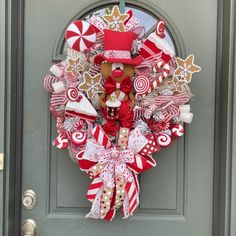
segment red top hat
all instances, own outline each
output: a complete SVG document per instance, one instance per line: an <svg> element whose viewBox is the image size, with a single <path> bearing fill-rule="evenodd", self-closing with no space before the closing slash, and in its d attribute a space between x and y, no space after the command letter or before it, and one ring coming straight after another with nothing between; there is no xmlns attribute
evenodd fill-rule
<svg viewBox="0 0 236 236"><path fill-rule="evenodd" d="M131 53L130 53L132 46L133 41L135 37L135 33L133 32L121 32L109 30L104 30L104 35L105 39L104 44L104 48L105 50L103 54L99 54L95 56L94 61L97 64L101 64L101 62L105 60L112 63L114 62L127 64L136 65L140 64L142 62L142 58L140 55L134 58L131 58Z"/></svg>

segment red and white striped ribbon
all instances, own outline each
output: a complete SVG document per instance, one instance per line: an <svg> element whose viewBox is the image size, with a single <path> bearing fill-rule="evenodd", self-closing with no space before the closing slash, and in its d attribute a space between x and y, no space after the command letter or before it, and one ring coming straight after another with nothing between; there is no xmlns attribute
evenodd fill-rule
<svg viewBox="0 0 236 236"><path fill-rule="evenodd" d="M97 125L93 128L92 133L93 135L98 144L99 144L104 147L107 148L113 147L113 145L109 138L108 137L105 133L101 126Z"/></svg>
<svg viewBox="0 0 236 236"><path fill-rule="evenodd" d="M98 177L94 179L90 185L87 193L87 199L92 202L93 202L100 188L102 187L103 183L101 178L99 177Z"/></svg>
<svg viewBox="0 0 236 236"><path fill-rule="evenodd" d="M55 91L54 90L52 86L53 83L60 81L60 79L58 77L50 75L46 75L43 79L43 85L44 89L51 93Z"/></svg>

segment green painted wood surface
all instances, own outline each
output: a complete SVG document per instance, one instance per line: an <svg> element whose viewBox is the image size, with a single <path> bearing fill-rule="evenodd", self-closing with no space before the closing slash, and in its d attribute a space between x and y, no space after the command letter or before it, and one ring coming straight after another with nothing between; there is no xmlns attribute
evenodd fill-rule
<svg viewBox="0 0 236 236"><path fill-rule="evenodd" d="M127 221L121 220L117 217L111 224L100 221L88 220L83 217L88 210L89 203L85 199L86 190L89 184L89 180L69 159L66 152L58 151L50 145L51 141L49 135L55 136L54 123L51 123L48 110L48 94L42 90L42 77L48 72L52 53L57 37L74 16L82 9L94 6L95 1L59 0L25 0L25 43L24 112L23 157L23 190L32 189L37 193L38 199L37 207L31 211L22 210L22 219L31 218L37 222L39 230L39 235L49 236L54 235L63 236L68 234L86 236L94 234L98 235L133 235L140 236L145 235L168 236L180 235L185 236L211 236L212 204L213 158L214 124L214 102L216 35L216 21L217 5L215 0L204 1L184 0L180 3L174 0L166 1L144 1L143 6L147 4L155 8L162 9L161 13L169 19L176 26L182 37L187 54L194 53L198 63L203 66L203 71L195 77L191 87L196 96L196 101L191 104L195 115L193 123L188 129L186 137L173 145L171 149L162 151L157 157L157 167L142 175L141 182L140 208L134 217Z"/></svg>

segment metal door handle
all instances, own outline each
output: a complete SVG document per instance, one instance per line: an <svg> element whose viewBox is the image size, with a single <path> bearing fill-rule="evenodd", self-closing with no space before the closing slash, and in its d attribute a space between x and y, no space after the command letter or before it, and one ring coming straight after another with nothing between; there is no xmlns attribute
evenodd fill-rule
<svg viewBox="0 0 236 236"><path fill-rule="evenodd" d="M34 236L36 235L37 227L36 223L35 221L31 219L28 219L24 221L21 228L21 236Z"/></svg>
<svg viewBox="0 0 236 236"><path fill-rule="evenodd" d="M34 208L36 206L37 202L37 198L36 194L33 190L29 189L30 190L26 190L23 195L22 199L22 203L26 209L30 210Z"/></svg>

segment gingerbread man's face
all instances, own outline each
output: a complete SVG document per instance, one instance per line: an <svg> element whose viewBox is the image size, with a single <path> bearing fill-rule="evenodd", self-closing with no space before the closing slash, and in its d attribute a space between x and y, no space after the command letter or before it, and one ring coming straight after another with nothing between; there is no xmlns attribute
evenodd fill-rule
<svg viewBox="0 0 236 236"><path fill-rule="evenodd" d="M101 65L101 72L104 77L107 78L110 76L116 80L116 81L120 82L123 78L128 77L132 78L134 74L135 70L134 71L134 66L132 65L120 63L115 63L103 62Z"/></svg>

